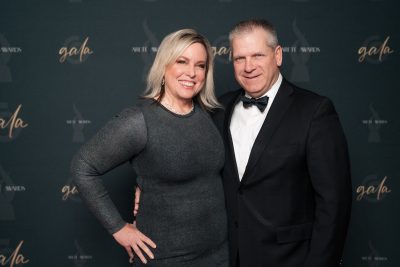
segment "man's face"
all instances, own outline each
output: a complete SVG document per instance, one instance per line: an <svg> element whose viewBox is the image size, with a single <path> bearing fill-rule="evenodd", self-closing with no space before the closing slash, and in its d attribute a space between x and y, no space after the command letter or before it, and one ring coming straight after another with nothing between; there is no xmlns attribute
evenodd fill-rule
<svg viewBox="0 0 400 267"><path fill-rule="evenodd" d="M282 49L279 45L275 49L268 46L270 34L261 29L255 29L251 32L241 33L233 38L232 43L232 52L235 78L245 91L251 96L256 98L261 96L267 92L276 81L279 75L279 66L281 66L282 60Z"/></svg>

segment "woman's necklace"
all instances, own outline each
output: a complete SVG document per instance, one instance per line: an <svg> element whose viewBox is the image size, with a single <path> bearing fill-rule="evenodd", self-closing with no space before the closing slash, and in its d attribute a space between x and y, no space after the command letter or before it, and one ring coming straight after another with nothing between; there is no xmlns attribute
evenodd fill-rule
<svg viewBox="0 0 400 267"><path fill-rule="evenodd" d="M191 107L189 111L185 112L178 111L171 105L165 101L161 101L161 104L165 107L170 111L176 114L181 115L186 115L191 113L194 109L194 104L192 99L191 103Z"/></svg>

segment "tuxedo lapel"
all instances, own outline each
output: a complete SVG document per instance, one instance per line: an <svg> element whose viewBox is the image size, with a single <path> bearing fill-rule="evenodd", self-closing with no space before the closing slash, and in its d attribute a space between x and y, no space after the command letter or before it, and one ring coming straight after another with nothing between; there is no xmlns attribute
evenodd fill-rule
<svg viewBox="0 0 400 267"><path fill-rule="evenodd" d="M256 165L258 160L269 143L275 131L278 127L285 113L288 109L293 100L293 97L291 97L293 90L288 82L283 80L281 85L273 102L266 118L257 136L252 148L246 168L243 176L241 182L243 185L248 180L249 175Z"/></svg>
<svg viewBox="0 0 400 267"><path fill-rule="evenodd" d="M235 95L232 99L226 106L226 114L225 116L223 130L224 128L224 136L226 141L227 149L227 153L226 158L227 162L226 166L231 173L233 174L228 177L234 177L234 181L239 187L239 181L240 183L238 172L235 155L234 149L231 132L230 131L230 124L232 117L233 112L236 105L240 99L240 97L244 91L240 90L237 95Z"/></svg>

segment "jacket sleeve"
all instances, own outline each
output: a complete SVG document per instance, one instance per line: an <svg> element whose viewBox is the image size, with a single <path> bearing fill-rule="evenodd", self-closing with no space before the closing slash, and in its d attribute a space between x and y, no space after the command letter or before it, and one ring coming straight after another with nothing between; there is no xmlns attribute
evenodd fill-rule
<svg viewBox="0 0 400 267"><path fill-rule="evenodd" d="M128 161L137 154L145 147L147 139L147 131L143 115L139 109L131 108L123 111L112 119L93 137L85 144L80 149L73 158L71 165L71 171L74 181L77 186L80 196L87 205L91 211L108 231L112 234L121 229L126 223L121 216L108 194L102 183L101 176L116 167Z"/></svg>
<svg viewBox="0 0 400 267"><path fill-rule="evenodd" d="M310 248L304 267L338 267L340 263L350 217L352 193L351 192L351 183L349 159L346 140L338 117L333 105L329 99L324 98L316 110L313 117L310 127L307 145L307 163L314 191L314 195L316 206L314 223L312 233Z"/></svg>

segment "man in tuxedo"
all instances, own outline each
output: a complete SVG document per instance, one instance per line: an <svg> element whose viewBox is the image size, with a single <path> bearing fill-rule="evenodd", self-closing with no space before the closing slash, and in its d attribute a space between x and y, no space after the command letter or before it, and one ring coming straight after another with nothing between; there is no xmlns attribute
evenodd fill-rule
<svg viewBox="0 0 400 267"><path fill-rule="evenodd" d="M251 267L338 267L340 263L350 216L351 204L351 185L349 161L346 140L336 112L331 101L327 98L297 87L284 79L278 70L282 63L282 49L279 45L274 27L268 22L263 20L247 20L236 25L230 33L230 39L235 77L242 88L224 95L219 99L225 108L215 113L214 119L224 138L226 149L226 160L223 177L228 216L231 261L232 266Z"/></svg>

